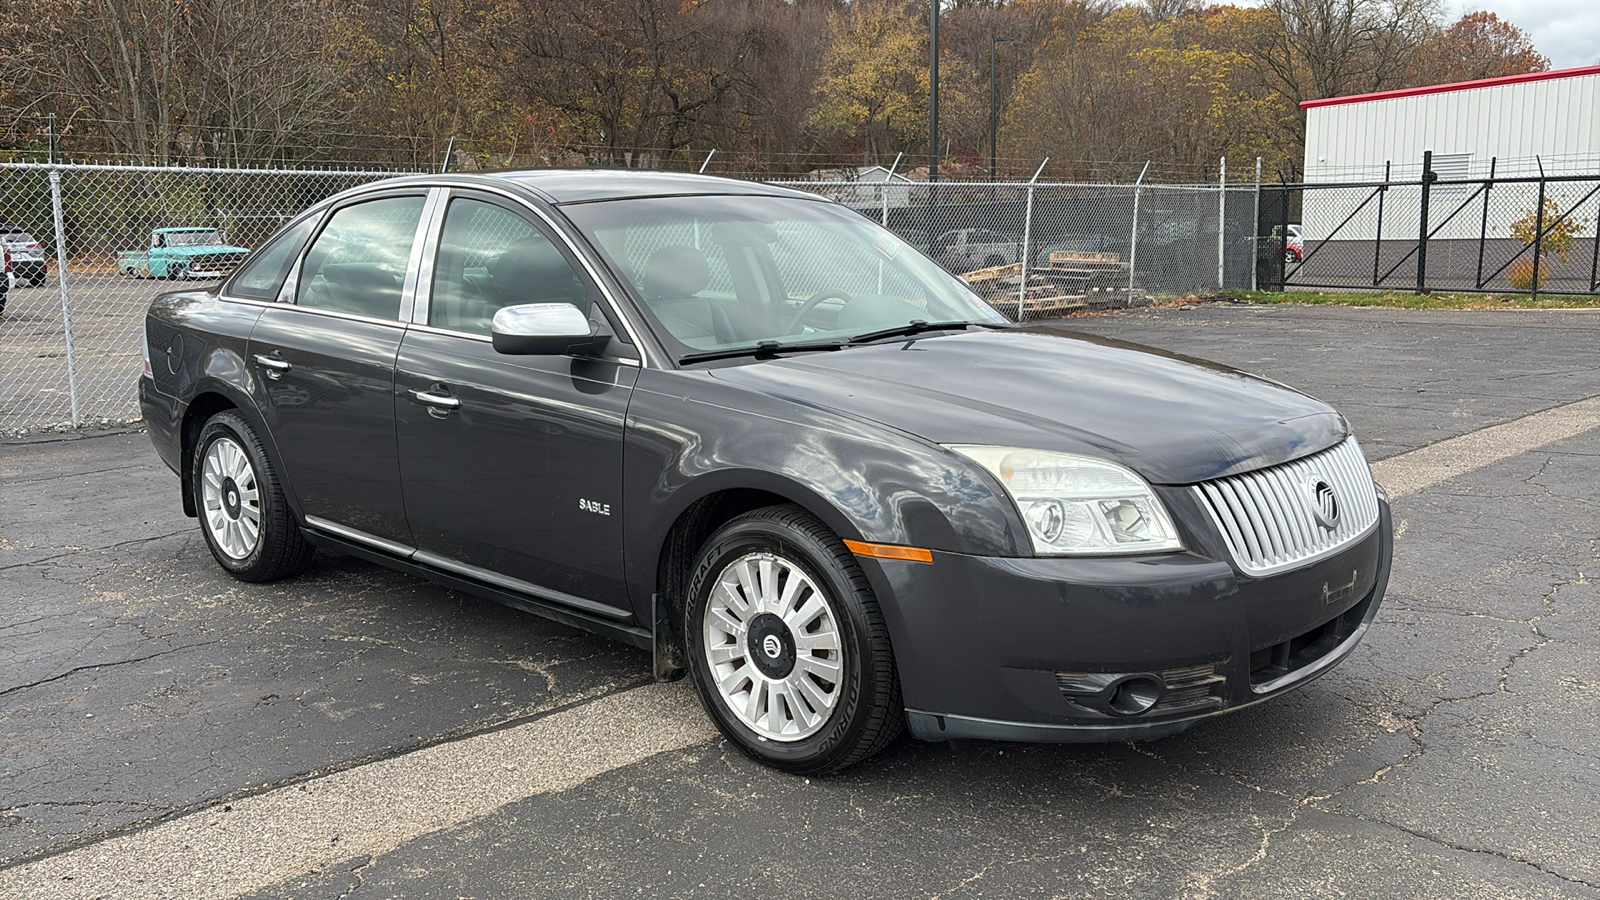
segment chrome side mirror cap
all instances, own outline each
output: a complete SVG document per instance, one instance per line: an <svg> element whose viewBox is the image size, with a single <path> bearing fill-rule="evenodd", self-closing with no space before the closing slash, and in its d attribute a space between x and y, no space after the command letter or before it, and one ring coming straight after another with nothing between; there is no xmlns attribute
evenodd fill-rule
<svg viewBox="0 0 1600 900"><path fill-rule="evenodd" d="M542 303L509 306L498 310L492 320L492 341L496 352L511 355L541 355L588 354L600 351L610 339L610 335L596 328L584 313L569 303Z"/></svg>

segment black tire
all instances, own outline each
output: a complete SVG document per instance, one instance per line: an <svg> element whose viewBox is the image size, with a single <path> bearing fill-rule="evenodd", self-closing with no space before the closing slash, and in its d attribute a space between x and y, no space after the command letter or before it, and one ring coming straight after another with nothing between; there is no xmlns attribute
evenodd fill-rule
<svg viewBox="0 0 1600 900"><path fill-rule="evenodd" d="M772 767L798 774L831 774L873 756L891 743L904 727L904 713L887 626L872 590L853 555L829 529L800 507L787 505L757 510L738 517L719 529L699 551L689 583L683 629L690 673L708 712L726 737L751 756ZM771 561L784 585L799 573L802 587L793 597L794 620L812 647L802 646L788 626L773 626L778 616L748 612L737 635L724 629L728 602L711 596L725 576L744 564L757 565ZM798 728L794 737L773 734L771 715L747 722L720 688L708 652L708 640L718 639L711 651L744 656L743 660L722 662L729 684L750 684L748 696L758 697L758 675L766 681L766 696L785 699L782 705L769 700L771 712ZM828 666L830 655L839 677L832 681L812 674L818 661ZM796 697L820 721L805 725L793 710ZM809 698L832 693L832 707L823 714ZM827 614L806 613L813 599L820 600ZM764 679L762 666L778 667L773 679ZM795 685L802 678L810 681L785 695L783 685ZM725 614L707 621L716 602ZM832 633L837 650L825 647ZM725 633L708 639L711 629Z"/></svg>
<svg viewBox="0 0 1600 900"><path fill-rule="evenodd" d="M167 275L168 280L187 280L188 276L188 270L186 265L180 264L175 265L169 265Z"/></svg>
<svg viewBox="0 0 1600 900"><path fill-rule="evenodd" d="M46 282L46 274L39 274L30 278L30 285L33 287L40 287Z"/></svg>
<svg viewBox="0 0 1600 900"><path fill-rule="evenodd" d="M304 539L285 499L274 465L249 423L235 410L226 410L213 415L200 431L191 462L192 486L203 535L216 561L234 577L246 582L267 582L291 577L304 571L313 559L314 547ZM255 534L251 540L246 522L253 523ZM207 470L208 458L222 463ZM215 479L208 491L208 479Z"/></svg>

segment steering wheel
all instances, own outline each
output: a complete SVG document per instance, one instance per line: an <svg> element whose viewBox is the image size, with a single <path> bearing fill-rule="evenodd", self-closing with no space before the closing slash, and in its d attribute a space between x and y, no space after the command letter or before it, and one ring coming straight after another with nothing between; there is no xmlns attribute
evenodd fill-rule
<svg viewBox="0 0 1600 900"><path fill-rule="evenodd" d="M839 289L825 288L807 298L789 320L782 326L781 334L792 334L807 314L822 302L829 299L837 299L849 304L853 299L852 295Z"/></svg>

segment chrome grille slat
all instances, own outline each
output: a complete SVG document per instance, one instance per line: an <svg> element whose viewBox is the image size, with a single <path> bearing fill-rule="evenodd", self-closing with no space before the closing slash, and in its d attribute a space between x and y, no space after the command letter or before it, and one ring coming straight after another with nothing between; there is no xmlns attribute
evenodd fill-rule
<svg viewBox="0 0 1600 900"><path fill-rule="evenodd" d="M1337 446L1305 458L1264 469L1202 483L1192 489L1215 522L1238 568L1250 576L1270 575L1325 556L1366 534L1378 518L1378 503L1369 468L1353 436ZM1318 524L1313 513L1314 500L1309 485L1318 478L1332 486L1340 509L1336 527L1330 530Z"/></svg>

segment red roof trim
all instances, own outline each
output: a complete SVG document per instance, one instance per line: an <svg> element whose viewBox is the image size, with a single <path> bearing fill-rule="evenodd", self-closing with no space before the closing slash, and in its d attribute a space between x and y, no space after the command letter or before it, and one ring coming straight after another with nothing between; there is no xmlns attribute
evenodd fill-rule
<svg viewBox="0 0 1600 900"><path fill-rule="evenodd" d="M1402 89L1316 100L1304 101L1299 104L1302 109L1448 92L1494 86L1534 82L1553 79L1600 74L1600 64L1566 69L1544 71L1486 79Z"/></svg>

